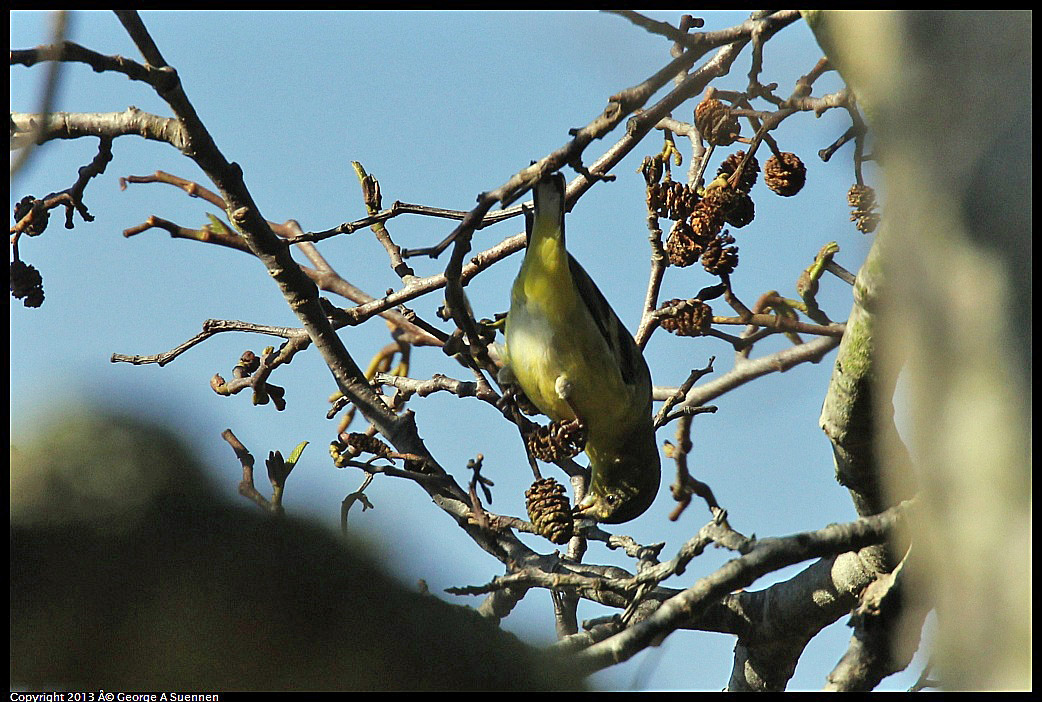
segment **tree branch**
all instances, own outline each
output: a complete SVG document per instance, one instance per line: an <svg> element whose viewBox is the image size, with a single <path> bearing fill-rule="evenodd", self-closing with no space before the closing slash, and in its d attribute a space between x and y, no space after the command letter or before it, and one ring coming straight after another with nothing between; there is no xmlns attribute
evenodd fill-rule
<svg viewBox="0 0 1042 702"><path fill-rule="evenodd" d="M832 525L820 530L784 538L761 539L751 552L729 562L691 587L666 602L644 621L577 654L576 663L584 673L589 673L628 659L653 642L682 626L684 622L698 616L712 601L737 589L747 587L764 574L812 557L830 556L836 553L881 543L887 538L909 507L907 502L884 513L842 525Z"/></svg>

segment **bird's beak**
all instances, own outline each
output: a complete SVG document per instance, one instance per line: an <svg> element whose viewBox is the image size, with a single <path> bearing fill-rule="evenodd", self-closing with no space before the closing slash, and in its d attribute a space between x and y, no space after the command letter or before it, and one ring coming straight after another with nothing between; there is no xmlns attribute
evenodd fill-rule
<svg viewBox="0 0 1042 702"><path fill-rule="evenodd" d="M575 505L572 510L573 516L581 518L588 518L587 511L591 509L594 505L593 495L588 494L583 500Z"/></svg>

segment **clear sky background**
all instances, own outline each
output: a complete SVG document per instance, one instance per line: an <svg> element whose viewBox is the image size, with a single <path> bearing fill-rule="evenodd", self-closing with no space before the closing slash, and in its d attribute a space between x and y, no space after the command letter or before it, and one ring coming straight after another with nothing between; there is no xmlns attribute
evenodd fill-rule
<svg viewBox="0 0 1042 702"><path fill-rule="evenodd" d="M142 12L144 22L225 156L241 165L254 198L268 220L298 219L305 230L322 230L366 215L351 160L358 160L380 180L383 198L468 211L478 196L569 140L568 129L587 124L603 110L609 96L650 76L669 60L670 43L615 16L590 12ZM182 433L202 454L220 490L235 500L241 469L219 432L230 426L256 457L311 441L287 487L286 509L338 530L340 502L361 483L361 472L333 468L326 449L337 423L324 419L334 380L313 349L276 371L272 381L287 388L287 410L252 406L248 393L222 398L208 384L217 371L227 377L242 351L277 343L273 338L222 333L163 368L109 363L111 353L150 354L168 350L196 334L208 317L298 327L296 319L259 262L244 253L172 238L156 229L126 240L121 233L153 214L196 229L214 208L169 186L151 184L119 189L118 177L164 171L209 185L197 167L169 146L129 136L117 139L107 172L89 184L85 201L96 221L65 230L58 210L45 236L22 240L21 254L43 273L46 301L39 310L11 302L11 430L16 438L62 407L85 403L152 417ZM711 486L735 528L746 534L780 536L857 518L846 491L835 482L831 449L817 422L835 354L822 362L761 379L717 399L718 413L696 417L691 471ZM777 197L759 180L753 191L757 219L735 233L742 261L732 279L746 305L769 289L795 298L795 281L823 244L835 239L842 249L836 261L856 272L871 242L850 223L845 193L854 180L849 144L825 164L816 156L850 125L845 111L833 110L820 117L798 114L773 133L784 150L797 152L808 166L808 185L794 198ZM350 526L409 587L422 577L444 599L477 606L479 599L447 596L444 587L484 583L503 572L501 564L478 548L411 482L378 476L367 492L376 509L351 513ZM568 216L569 246L631 329L636 327L647 284L648 250L641 159L661 149L661 138L653 133L614 170L616 182L596 184ZM422 435L441 464L465 485L467 460L482 452L486 475L495 481L493 511L522 516L530 474L518 434L484 403L441 394L411 400ZM606 690L722 689L730 674L734 637L683 631L627 662L592 676ZM130 105L168 117L171 110L144 84L70 64L63 74L55 110L91 112L123 111ZM39 196L69 187L96 152L96 139L46 143L12 186L11 204L27 193ZM659 330L646 351L655 384L674 387L715 354L718 374L732 368L734 352L720 339L681 339ZM375 296L401 285L369 230L362 230L319 247L343 277ZM665 459L662 489L652 509L636 521L613 529L647 543L666 541L665 559L711 517L697 499L677 523L670 523L672 465ZM822 55L805 24L796 23L766 44L762 82L778 82L783 97ZM846 649L851 630L841 620L810 642L789 689L818 689ZM71 16L71 39L100 52L141 59L114 14L78 11ZM481 274L467 290L478 317L505 311L520 254ZM503 625L535 645L555 639L549 593L533 590ZM415 248L439 241L454 228L448 221L404 215L387 223L396 244ZM356 361L363 366L391 338L382 320L339 332ZM11 67L11 110L34 112L45 68ZM690 297L714 280L698 266L667 270L661 300ZM49 41L47 14L13 12L11 48L27 48ZM470 378L438 349L415 349L410 376ZM827 275L818 300L833 319L845 320L851 305L850 287ZM665 585L685 588L729 559L728 553L713 549ZM517 218L475 234L475 252L524 230ZM751 54L748 46L717 88L744 90ZM705 13L706 29L725 29L746 19L747 11ZM635 565L624 556L591 541L588 562ZM449 331L432 313L443 297L436 293L411 304L419 314ZM908 689L922 668L918 658L910 670L887 680L884 689ZM420 276L443 271L446 257L410 261ZM622 127L586 149L589 164L622 135ZM814 87L815 96L840 88L838 76L827 73ZM756 590L797 573L806 563L753 584ZM755 357L785 347L779 335L753 351ZM580 619L611 614L588 602L580 606ZM675 111L674 118L691 121L695 100ZM531 547L546 553L550 542L527 534ZM651 13L657 19L678 23L680 13ZM674 438L672 425L659 432L659 440ZM719 299L716 314L731 314Z"/></svg>

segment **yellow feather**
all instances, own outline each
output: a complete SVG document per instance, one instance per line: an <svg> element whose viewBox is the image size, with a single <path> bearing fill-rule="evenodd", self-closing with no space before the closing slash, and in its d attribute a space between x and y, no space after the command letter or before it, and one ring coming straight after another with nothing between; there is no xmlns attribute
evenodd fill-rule
<svg viewBox="0 0 1042 702"><path fill-rule="evenodd" d="M583 269L566 252L564 237L564 184L561 175L544 178L536 187L536 210L530 223L528 246L523 264L512 288L511 305L505 324L505 359L514 377L534 406L555 421L572 419L577 413L588 429L586 451L591 463L592 478L589 498L586 505L590 516L609 522L625 521L641 514L654 498L659 482L659 462L651 420L651 382L647 366L635 343Z"/></svg>

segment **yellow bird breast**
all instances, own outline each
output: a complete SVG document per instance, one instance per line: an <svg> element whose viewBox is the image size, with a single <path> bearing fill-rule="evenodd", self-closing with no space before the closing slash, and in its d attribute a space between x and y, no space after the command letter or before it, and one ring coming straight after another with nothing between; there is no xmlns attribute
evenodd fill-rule
<svg viewBox="0 0 1042 702"><path fill-rule="evenodd" d="M519 276L512 294L512 304L505 329L507 363L521 388L537 408L555 421L572 419L575 412L558 393L558 379L566 379L571 385L569 399L588 425L591 443L599 443L598 439L613 437L619 425L629 423L635 415L648 410L643 403L632 397L632 389L623 382L616 360L581 299L575 294L570 279L565 283L553 282L558 275L570 276L566 266L547 275Z"/></svg>

